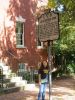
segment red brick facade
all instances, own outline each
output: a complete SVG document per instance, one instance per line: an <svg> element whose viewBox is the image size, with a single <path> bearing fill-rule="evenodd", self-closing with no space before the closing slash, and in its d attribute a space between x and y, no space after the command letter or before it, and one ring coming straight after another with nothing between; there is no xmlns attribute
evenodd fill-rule
<svg viewBox="0 0 75 100"><path fill-rule="evenodd" d="M28 66L35 66L33 67L37 66L38 61L40 61L43 57L46 58L47 56L47 51L43 49L42 50L38 50L37 47L36 34L36 30L35 26L36 27L35 23L36 19L35 15L36 9L36 0L0 0L0 13L1 11L0 16L0 27L1 25L0 30L0 60L13 69L11 70L17 71L18 67L18 64L21 63L28 63ZM15 30L16 24L16 17L18 17L21 16L24 20L25 18L24 29L24 48L17 48L16 45L16 34Z"/></svg>

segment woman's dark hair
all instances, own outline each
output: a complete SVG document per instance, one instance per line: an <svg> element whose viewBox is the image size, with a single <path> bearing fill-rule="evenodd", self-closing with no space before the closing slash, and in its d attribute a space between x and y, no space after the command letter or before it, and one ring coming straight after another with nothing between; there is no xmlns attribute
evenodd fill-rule
<svg viewBox="0 0 75 100"><path fill-rule="evenodd" d="M40 70L43 70L44 66L42 61L41 65ZM48 63L47 64L46 68L49 68Z"/></svg>

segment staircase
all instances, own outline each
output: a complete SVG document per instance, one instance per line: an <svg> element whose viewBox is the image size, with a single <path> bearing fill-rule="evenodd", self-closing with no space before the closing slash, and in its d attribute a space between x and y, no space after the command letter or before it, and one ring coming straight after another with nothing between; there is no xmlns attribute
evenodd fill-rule
<svg viewBox="0 0 75 100"><path fill-rule="evenodd" d="M18 76L14 73L12 73L12 72L8 66L6 66L2 63L0 63L0 93L5 93L3 94L15 92L19 91L24 90L27 83L27 81L22 79L23 78Z"/></svg>

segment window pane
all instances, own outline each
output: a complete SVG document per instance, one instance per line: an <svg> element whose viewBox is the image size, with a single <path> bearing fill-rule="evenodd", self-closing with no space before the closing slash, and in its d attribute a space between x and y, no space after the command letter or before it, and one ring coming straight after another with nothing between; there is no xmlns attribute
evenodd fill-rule
<svg viewBox="0 0 75 100"><path fill-rule="evenodd" d="M23 23L21 23L20 25L21 29L20 27L20 32L23 33Z"/></svg>
<svg viewBox="0 0 75 100"><path fill-rule="evenodd" d="M41 43L38 37L38 46L41 46Z"/></svg>
<svg viewBox="0 0 75 100"><path fill-rule="evenodd" d="M23 41L22 36L23 38L22 34L17 34L17 45L22 45L23 43Z"/></svg>
<svg viewBox="0 0 75 100"><path fill-rule="evenodd" d="M16 25L16 33L23 33L23 23L19 22L17 22Z"/></svg>
<svg viewBox="0 0 75 100"><path fill-rule="evenodd" d="M24 39L23 34L23 27L24 23L20 22L16 22L16 39L17 45L23 45L23 37Z"/></svg>
<svg viewBox="0 0 75 100"><path fill-rule="evenodd" d="M25 69L25 64L24 63L20 63L19 65L19 69Z"/></svg>

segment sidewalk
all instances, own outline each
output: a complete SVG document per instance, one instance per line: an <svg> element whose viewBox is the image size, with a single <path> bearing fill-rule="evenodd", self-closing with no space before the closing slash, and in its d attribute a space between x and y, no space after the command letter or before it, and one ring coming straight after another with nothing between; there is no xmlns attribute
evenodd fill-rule
<svg viewBox="0 0 75 100"><path fill-rule="evenodd" d="M70 78L66 79L60 79L53 81L52 92L52 100L75 100L75 80L73 79L68 79ZM0 96L0 100L37 100L37 97L39 89L37 85L33 90L33 87L30 88L30 87L24 91L22 91L15 93L8 94ZM46 100L49 100L49 90L47 87L46 94Z"/></svg>

